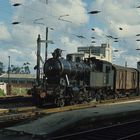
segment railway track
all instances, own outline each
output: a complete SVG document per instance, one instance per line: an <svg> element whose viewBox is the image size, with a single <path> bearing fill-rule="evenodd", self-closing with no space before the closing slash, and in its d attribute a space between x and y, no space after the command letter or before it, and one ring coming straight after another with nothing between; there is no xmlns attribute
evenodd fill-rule
<svg viewBox="0 0 140 140"><path fill-rule="evenodd" d="M80 140L94 140L92 139L97 140L126 140L139 139L140 133L140 120L136 120L134 121L122 123L119 123L111 126L103 127L95 129L93 129L85 131L75 133L61 136L57 137L53 137L48 140L75 140L73 139Z"/></svg>
<svg viewBox="0 0 140 140"><path fill-rule="evenodd" d="M0 97L0 109L3 108L1 109L10 108L24 107L28 106L26 107L31 106L33 106L33 100L32 96L10 96L8 97ZM130 97L126 97L115 99L102 100L97 102L98 101L91 101L90 103L86 103L83 105L78 104L73 106L89 106L89 108L91 104L93 105L94 103L94 106L99 105L105 104L108 103L115 103L122 102L130 100L138 100L136 99L140 100L140 96L134 96ZM49 103L50 104L46 104L45 108L55 108L55 106L54 105Z"/></svg>
<svg viewBox="0 0 140 140"><path fill-rule="evenodd" d="M18 98L16 97L16 99L13 97L13 98L10 98L5 100L5 98L4 99L0 99L1 102L3 100L3 102L0 103L0 105L4 105L5 101L7 101L10 100L10 103L8 102L8 105L10 105L10 103L11 103L12 106L9 107L9 108L7 108L8 106L6 105L6 107L4 106L5 108L2 108L0 109L0 126L1 126L1 128L7 126L7 124L9 125L9 122L12 123L12 122L18 122L18 121L22 121L23 120L31 118L32 119L33 117L36 117L40 115L42 116L42 115L48 115L48 114L52 114L52 113L65 112L65 111L71 111L71 110L79 110L79 109L84 109L84 108L92 108L97 106L112 105L112 104L117 104L121 102L124 103L126 102L127 103L128 99L124 98L120 100L108 100L108 101L103 101L102 103L92 102L91 103L86 103L86 104L77 104L77 105L73 105L73 106L65 106L65 107L59 107L59 108L46 108L40 109L30 104L31 103L31 98L29 97L29 98L18 97ZM137 98L132 98L131 99L129 98L129 102L134 102ZM17 103L17 100L18 100L19 104ZM26 103L27 100L27 104L26 105L24 103ZM31 105L31 106L29 107L29 104ZM22 100L23 104L21 103ZM16 101L16 104L15 104L15 101ZM28 102L30 103L28 104Z"/></svg>
<svg viewBox="0 0 140 140"><path fill-rule="evenodd" d="M1 97L0 100L0 108L12 108L19 107L28 106L32 106L33 105L33 101L31 96L10 96L8 97Z"/></svg>
<svg viewBox="0 0 140 140"><path fill-rule="evenodd" d="M27 107L19 107L7 109L0 109L0 124L1 128L7 126L7 123L9 126L9 123L21 121L27 119L32 119L34 117L49 115L49 114L61 112L76 110L87 108L92 108L97 106L101 106L108 105L117 104L118 102L113 103L111 102L107 103L105 103L99 104L95 103L81 104L71 106L67 106L59 108L55 108L45 109L36 108L35 106ZM120 101L123 103L127 102L126 99L125 102L124 101Z"/></svg>
<svg viewBox="0 0 140 140"><path fill-rule="evenodd" d="M106 140L115 139L122 139L130 137L136 137L139 135L140 131L140 120L135 120L137 121L126 122L128 123L122 123L122 122L117 124L105 127L94 129L96 128L92 129L90 127L90 130L71 134L58 137L50 137L49 136L50 140L65 139L69 140L74 139L81 140L85 139L89 139L89 140L94 138L95 140L98 139L108 139ZM86 105L82 104L80 105L68 106L60 108L46 109L41 109L34 107L24 107L8 109L3 110L4 113L0 115L0 127L1 129L6 127L8 126L12 126L20 122L24 123L24 120L30 119L31 121L34 117L35 118L39 117L43 115L47 115L58 112L62 112L67 111L80 109L87 108L89 107L89 105L85 104ZM90 107L94 107L92 103ZM89 129L87 126L86 130ZM102 104L103 106L105 105L103 104ZM139 129L134 129L137 128Z"/></svg>
<svg viewBox="0 0 140 140"><path fill-rule="evenodd" d="M113 99L109 100L107 100L100 102L93 101L93 102L82 104L78 104L69 106L59 107L52 107L49 103L47 107L45 108L40 108L40 109L36 107L32 104L32 97L25 97L20 96L16 97L0 98L0 117L1 115L1 114L5 114L10 112L14 113L15 112L19 113L25 111L32 111L30 110L40 113L47 114L52 113L63 112L68 111L81 109L88 108L92 108L98 106L110 105L115 104L124 103L133 102L140 101L140 97L123 98L121 98L118 100Z"/></svg>
<svg viewBox="0 0 140 140"><path fill-rule="evenodd" d="M0 108L0 129L7 127L12 126L18 123L28 119L32 119L38 117L40 115L39 112L38 113L36 107L19 107L21 108L3 109L1 110Z"/></svg>

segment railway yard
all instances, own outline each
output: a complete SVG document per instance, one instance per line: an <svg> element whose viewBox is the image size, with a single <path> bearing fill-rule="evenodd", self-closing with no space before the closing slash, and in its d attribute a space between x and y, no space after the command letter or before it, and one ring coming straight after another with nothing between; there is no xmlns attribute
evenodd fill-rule
<svg viewBox="0 0 140 140"><path fill-rule="evenodd" d="M37 43L37 64L34 68L36 71L36 78L33 79L27 78L17 78L13 81L15 84L15 80L21 94L16 93L16 95L22 95L21 83L25 83L22 86L31 84L29 89L25 89L26 96L15 96L1 97L0 100L0 139L7 140L47 140L74 140L72 139L83 140L89 139L101 140L105 139L110 140L138 139L140 132L140 70L135 68L116 65L109 61L98 59L93 56L89 56L92 48L94 52L94 46L87 48L89 53L88 57L82 55L80 56L76 53L68 54L63 58L61 49L57 48L52 52L52 57L47 59L47 54L46 52L43 67L43 72L41 72L41 44L42 40L40 34L38 34ZM14 93L11 87L10 79L8 75L8 89L7 95ZM104 48L104 51L110 47L106 44L104 47L102 46L98 49Z"/></svg>
<svg viewBox="0 0 140 140"><path fill-rule="evenodd" d="M125 139L138 138L140 129L139 131L140 122L139 118L140 114L139 106L140 100L140 96L136 97L130 97L118 99L102 101L101 103L93 101L94 102L84 104L80 104L71 106L67 106L59 108L38 108L30 104L25 104L23 102L28 100L26 96L25 100L20 98L22 101L22 104L19 106L16 102L13 106L4 108L1 107L0 112L0 139L6 140L11 139L33 139L75 139L107 139ZM9 99L13 100L14 97ZM15 103L12 100L11 103ZM4 104L4 98L3 101ZM19 101L19 96L18 99ZM29 98L28 102L29 103Z"/></svg>
<svg viewBox="0 0 140 140"><path fill-rule="evenodd" d="M0 25L1 29L0 34L0 47L1 51L0 66L0 140L92 140L138 140L140 136L140 52L139 42L140 40L140 28L138 18L140 14L140 6L138 0L132 2L128 1L127 4L118 0L111 0L107 1L103 0L90 0L86 1L82 0L66 0L57 0L53 1L45 0L18 1L12 0L7 1L3 0L0 7ZM54 46L50 47L49 44Z"/></svg>

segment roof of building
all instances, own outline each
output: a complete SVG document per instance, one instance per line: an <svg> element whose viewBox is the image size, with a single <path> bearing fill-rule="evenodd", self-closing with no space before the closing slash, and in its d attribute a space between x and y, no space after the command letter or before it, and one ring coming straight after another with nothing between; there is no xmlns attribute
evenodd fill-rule
<svg viewBox="0 0 140 140"><path fill-rule="evenodd" d="M31 78L35 79L36 77L36 75L34 74L10 74L10 78ZM9 74L5 73L1 75L0 74L0 78L7 78L9 76L7 75Z"/></svg>

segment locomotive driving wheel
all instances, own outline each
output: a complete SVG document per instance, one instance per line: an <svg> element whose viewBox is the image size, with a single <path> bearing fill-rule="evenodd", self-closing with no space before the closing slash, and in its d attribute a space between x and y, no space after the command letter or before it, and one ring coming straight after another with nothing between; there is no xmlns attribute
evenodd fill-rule
<svg viewBox="0 0 140 140"><path fill-rule="evenodd" d="M55 105L56 103L57 107L63 107L65 104L65 102L63 98L59 98L55 100Z"/></svg>
<svg viewBox="0 0 140 140"><path fill-rule="evenodd" d="M65 104L64 93L65 95L65 88L63 88L57 87L55 101L55 103L57 107L63 107Z"/></svg>
<svg viewBox="0 0 140 140"><path fill-rule="evenodd" d="M87 100L86 98L87 102L93 101L92 100L92 94L90 90L88 93L87 91Z"/></svg>

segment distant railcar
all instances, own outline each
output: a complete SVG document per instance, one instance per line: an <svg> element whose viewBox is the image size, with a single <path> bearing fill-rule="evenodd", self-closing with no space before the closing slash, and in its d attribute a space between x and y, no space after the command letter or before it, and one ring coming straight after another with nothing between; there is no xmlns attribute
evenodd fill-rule
<svg viewBox="0 0 140 140"><path fill-rule="evenodd" d="M139 90L139 71L137 69L125 67L114 65L113 64L114 76L114 89L116 94L124 94L128 95L133 94L137 94Z"/></svg>

